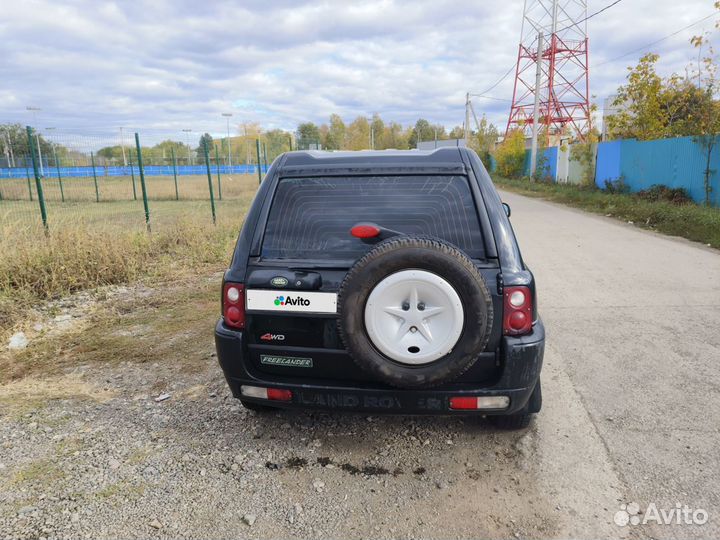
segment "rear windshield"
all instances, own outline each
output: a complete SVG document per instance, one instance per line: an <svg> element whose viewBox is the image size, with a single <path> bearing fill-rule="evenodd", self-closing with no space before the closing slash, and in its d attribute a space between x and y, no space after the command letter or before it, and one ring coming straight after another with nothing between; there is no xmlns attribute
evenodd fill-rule
<svg viewBox="0 0 720 540"><path fill-rule="evenodd" d="M351 226L361 222L371 222L403 233L431 235L447 241L461 248L472 258L484 258L483 241L478 218L467 177L463 176L375 176L369 177L293 178L279 181L268 219L262 249L262 256L267 258L356 260L373 247L350 235Z"/></svg>

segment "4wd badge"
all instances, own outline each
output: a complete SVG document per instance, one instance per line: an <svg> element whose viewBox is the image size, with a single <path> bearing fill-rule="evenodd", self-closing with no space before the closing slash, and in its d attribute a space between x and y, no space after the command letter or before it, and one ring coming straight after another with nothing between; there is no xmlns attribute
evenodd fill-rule
<svg viewBox="0 0 720 540"><path fill-rule="evenodd" d="M261 355L261 364L282 366L285 367L298 367L309 368L313 367L313 360L310 358L293 357L283 356Z"/></svg>
<svg viewBox="0 0 720 540"><path fill-rule="evenodd" d="M287 286L289 282L287 278L281 276L277 276L272 278L270 282L272 286L277 287L283 287Z"/></svg>

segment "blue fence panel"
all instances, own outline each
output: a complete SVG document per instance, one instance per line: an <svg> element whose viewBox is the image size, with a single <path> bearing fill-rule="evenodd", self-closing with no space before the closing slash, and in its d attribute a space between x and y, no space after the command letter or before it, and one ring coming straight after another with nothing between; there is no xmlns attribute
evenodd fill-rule
<svg viewBox="0 0 720 540"><path fill-rule="evenodd" d="M621 175L621 163L622 141L611 141L609 142L602 142L598 144L597 152L595 180L597 186L601 188L605 188L605 182L617 180Z"/></svg>
<svg viewBox="0 0 720 540"><path fill-rule="evenodd" d="M96 166L96 172L98 176L131 176L131 166ZM93 177L93 167L60 167L60 174L63 178L76 177ZM257 165L220 165L220 174L257 174ZM173 166L156 166L150 165L144 167L145 176L173 176ZM25 178L29 170L24 167L17 167L13 168L0 168L0 178ZM185 165L177 167L177 175L203 175L207 173L205 165ZM57 167L45 165L44 170L44 176L50 178L57 178L58 172ZM216 173L217 165L211 165L211 173ZM269 166L262 165L263 174L267 172ZM138 175L139 171L137 166L132 166L134 173Z"/></svg>
<svg viewBox="0 0 720 540"><path fill-rule="evenodd" d="M540 164L544 157L545 165L545 171L542 176L551 178L553 182L557 180L558 148L556 147L549 147L547 148L538 149L538 164ZM523 176L530 176L530 171L531 167L530 158L531 150L527 149L525 152L525 157L523 169Z"/></svg>
<svg viewBox="0 0 720 540"><path fill-rule="evenodd" d="M634 192L648 188L654 184L661 184L674 188L681 187L686 189L695 202L702 203L706 200L704 185L707 155L706 149L692 137L683 137L650 141L623 140L620 156L620 172L625 182ZM720 138L719 136L711 158L710 168L713 173L711 177L711 204L720 206Z"/></svg>

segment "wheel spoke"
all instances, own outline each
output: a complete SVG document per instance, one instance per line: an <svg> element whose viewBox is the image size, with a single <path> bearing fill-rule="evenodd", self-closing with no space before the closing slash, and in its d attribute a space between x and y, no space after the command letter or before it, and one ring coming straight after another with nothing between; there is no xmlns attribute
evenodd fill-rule
<svg viewBox="0 0 720 540"><path fill-rule="evenodd" d="M410 324L406 322L404 320L398 329L396 336L396 339L402 339L405 335L409 333L410 329Z"/></svg>
<svg viewBox="0 0 720 540"><path fill-rule="evenodd" d="M445 307L427 307L422 313L423 319L427 319L434 316L439 314L445 311Z"/></svg>
<svg viewBox="0 0 720 540"><path fill-rule="evenodd" d="M393 316L399 319L403 322L405 322L407 313L400 308L388 306L383 308L384 312Z"/></svg>
<svg viewBox="0 0 720 540"><path fill-rule="evenodd" d="M411 310L416 310L419 302L419 294L416 285L413 285L411 290L410 299L410 306Z"/></svg>
<svg viewBox="0 0 720 540"><path fill-rule="evenodd" d="M431 343L433 338L428 324L425 320L419 325L417 326L418 330L418 331L425 339L428 343Z"/></svg>

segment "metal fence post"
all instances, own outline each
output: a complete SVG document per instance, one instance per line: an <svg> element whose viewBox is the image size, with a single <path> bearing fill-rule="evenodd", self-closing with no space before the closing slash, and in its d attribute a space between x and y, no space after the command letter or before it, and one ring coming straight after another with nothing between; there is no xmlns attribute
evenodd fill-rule
<svg viewBox="0 0 720 540"><path fill-rule="evenodd" d="M214 145L215 150L216 164L216 168L218 184L218 198L221 202L222 200L222 192L220 172L220 164L218 150L218 146Z"/></svg>
<svg viewBox="0 0 720 540"><path fill-rule="evenodd" d="M138 133L135 133L136 148L137 152L137 157L139 172L142 193L146 224L148 232L151 232L150 215L147 193L144 175L142 156Z"/></svg>
<svg viewBox="0 0 720 540"><path fill-rule="evenodd" d="M53 154L55 162L57 172L58 176L59 186L61 197L61 202L65 202L63 183L60 170L60 167L55 147L53 145Z"/></svg>
<svg viewBox="0 0 720 540"><path fill-rule="evenodd" d="M26 126L28 140L32 161L37 193L38 194L38 198L43 226L47 233L48 227L47 218L47 214L44 197L41 179L35 155L35 142L33 138L32 128L30 126Z"/></svg>
<svg viewBox="0 0 720 540"><path fill-rule="evenodd" d="M94 182L96 195L96 202L98 202L98 204L100 199L99 194L99 190L96 172L95 162L94 158L94 154L91 150L90 158L91 156L91 161L93 173Z"/></svg>
<svg viewBox="0 0 720 540"><path fill-rule="evenodd" d="M261 166L260 149L260 143L259 139L256 139L256 145L257 163L258 179L258 183L260 184L262 180Z"/></svg>
<svg viewBox="0 0 720 540"><path fill-rule="evenodd" d="M33 201L33 195L30 177L29 170L29 169L26 162L25 170L26 169L27 184L28 188L30 201Z"/></svg>
<svg viewBox="0 0 720 540"><path fill-rule="evenodd" d="M129 152L129 160L131 176L132 180L133 196L133 200L137 201L136 182L134 172L134 166L132 160L132 149L130 149Z"/></svg>
<svg viewBox="0 0 720 540"><path fill-rule="evenodd" d="M268 165L267 156L267 146L264 142L262 147L263 149L263 158L265 170L267 170Z"/></svg>
<svg viewBox="0 0 720 540"><path fill-rule="evenodd" d="M174 179L176 198L176 200L179 200L178 182L177 175L177 171L176 158L175 154L174 147L171 147L171 152L173 167Z"/></svg>
<svg viewBox="0 0 720 540"><path fill-rule="evenodd" d="M212 180L207 142L208 141L203 137L203 147L207 173L209 188L209 192L211 204L211 210L212 214L213 224L216 224L216 215L214 198Z"/></svg>

